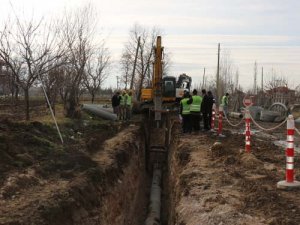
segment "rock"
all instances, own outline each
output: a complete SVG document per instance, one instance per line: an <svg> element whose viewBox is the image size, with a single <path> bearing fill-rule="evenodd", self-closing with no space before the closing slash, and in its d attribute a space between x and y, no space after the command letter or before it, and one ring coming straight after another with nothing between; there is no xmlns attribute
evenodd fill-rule
<svg viewBox="0 0 300 225"><path fill-rule="evenodd" d="M267 170L271 171L275 171L276 169L275 165L273 164L268 163L264 163L264 168Z"/></svg>

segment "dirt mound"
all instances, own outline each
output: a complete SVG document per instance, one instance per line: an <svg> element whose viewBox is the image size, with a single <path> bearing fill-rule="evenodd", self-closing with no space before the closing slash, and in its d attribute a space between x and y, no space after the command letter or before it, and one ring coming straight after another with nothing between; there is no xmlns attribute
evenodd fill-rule
<svg viewBox="0 0 300 225"><path fill-rule="evenodd" d="M230 148L229 148L224 144L220 142L216 142L211 146L210 151L210 153L212 158L216 158L224 156L234 155L234 151Z"/></svg>
<svg viewBox="0 0 300 225"><path fill-rule="evenodd" d="M246 168L253 169L255 169L259 167L263 167L263 162L257 159L255 155L250 153L243 153L240 158L240 161L242 165Z"/></svg>
<svg viewBox="0 0 300 225"><path fill-rule="evenodd" d="M20 173L11 174L6 180L3 185L0 189L0 198L5 199L11 198L17 194L20 194L20 191L31 187L39 183L40 181L35 174L35 170L29 170L24 173L20 174Z"/></svg>
<svg viewBox="0 0 300 225"><path fill-rule="evenodd" d="M189 145L184 145L184 152L189 152L189 159L183 164L179 161L172 163L177 167L170 169L172 175L179 174L178 177L173 179L171 186L175 197L172 200L171 207L174 211L170 220L172 224L183 224L187 225L206 224L210 225L217 224L234 224L238 225L267 224L277 225L282 224L300 224L300 198L297 191L285 192L277 189L276 184L280 179L284 179L284 174L285 152L267 141L257 141L253 138L253 144L251 149L251 153L244 152L244 136L240 135L228 135L219 142L210 137L205 134L200 134L197 138L193 137L181 137L174 152L182 152L182 143L189 143ZM178 160L181 158L173 158Z"/></svg>
<svg viewBox="0 0 300 225"><path fill-rule="evenodd" d="M106 170L112 172L109 176L97 164L90 152L101 152L103 142L118 131L120 127L109 124L98 123L97 121L83 121L77 120L68 122L60 125L64 140L64 145L61 145L57 132L54 126L37 122L17 122L7 119L2 119L0 125L0 224L70 224L70 220L76 223L76 217L70 212L77 212L77 217L84 216L84 210L88 210L99 205L99 201L93 200L95 191L99 191L94 185L104 181L104 177L111 177L106 181L112 184L116 177L112 175L114 170ZM86 207L82 209L74 205L82 203ZM91 139L95 141L92 145L88 145ZM101 189L99 196L103 194ZM81 184L81 188L76 186Z"/></svg>

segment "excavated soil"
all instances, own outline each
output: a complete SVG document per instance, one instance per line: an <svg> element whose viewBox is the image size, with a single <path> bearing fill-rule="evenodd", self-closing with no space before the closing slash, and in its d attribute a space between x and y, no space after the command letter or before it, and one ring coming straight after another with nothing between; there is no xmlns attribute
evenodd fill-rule
<svg viewBox="0 0 300 225"><path fill-rule="evenodd" d="M169 206L170 212L168 224L173 225L226 224L230 225L237 224L273 224L300 224L300 199L299 190L286 191L277 189L276 184L279 181L285 179L285 155L284 150L276 146L269 140L262 137L252 137L252 153L244 153L244 135L233 134L228 130L224 132L227 137L219 139L211 133L202 133L190 136L182 135L174 136L176 145L171 151L169 161L170 168L169 173L169 189L170 193ZM300 176L298 174L295 178L299 180Z"/></svg>
<svg viewBox="0 0 300 225"><path fill-rule="evenodd" d="M37 122L27 123L15 122L5 119L0 121L0 225L7 225L40 225L47 224L51 225L82 224L92 225L97 224L123 224L134 225L141 224L145 217L148 191L148 179L144 171L144 142L140 127L126 124L122 128L117 124L95 124L87 122L82 123L66 124L62 127L65 143L62 147L60 143L54 127Z"/></svg>
<svg viewBox="0 0 300 225"><path fill-rule="evenodd" d="M65 144L61 145L54 126L37 122L25 123L2 119L0 123L0 225L83 225L122 225L136 225L143 224L147 213L150 181L145 169L145 148L150 145L145 139L145 132L140 123L98 123L94 121L75 121L61 126ZM251 140L252 144L251 153L244 153L244 136L225 124L225 139L208 132L186 135L181 134L179 125L175 123L168 158L168 166L164 169L161 225L226 225L249 225L256 224L287 225L300 224L300 199L299 190L284 191L276 188L276 183L285 178L285 154L283 149L273 144L274 136L264 133L253 136ZM161 136L155 131L151 141L160 140ZM278 133L280 137L284 136L285 131ZM297 162L298 154L296 154L296 169L299 167ZM300 178L296 170L296 180Z"/></svg>

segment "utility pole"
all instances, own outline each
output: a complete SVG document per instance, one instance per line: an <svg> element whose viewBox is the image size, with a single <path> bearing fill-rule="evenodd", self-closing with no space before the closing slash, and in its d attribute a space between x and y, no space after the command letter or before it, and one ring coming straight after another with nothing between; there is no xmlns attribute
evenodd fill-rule
<svg viewBox="0 0 300 225"><path fill-rule="evenodd" d="M239 87L239 72L240 71L236 70L235 79L235 91L237 91Z"/></svg>
<svg viewBox="0 0 300 225"><path fill-rule="evenodd" d="M219 100L221 99L219 99L221 95L220 91L219 88L220 90L219 83L219 71L220 67L219 69L220 57L220 43L218 43L218 57L217 70L216 85L216 90L217 88L216 95L217 105L219 105Z"/></svg>
<svg viewBox="0 0 300 225"><path fill-rule="evenodd" d="M253 89L255 95L257 92L257 63L255 60L254 69L254 84L253 88L254 90Z"/></svg>
<svg viewBox="0 0 300 225"><path fill-rule="evenodd" d="M138 40L136 51L134 63L133 67L133 71L131 80L130 87L131 91L133 89L133 85L135 73L137 60L139 47L140 45L140 37L139 35Z"/></svg>
<svg viewBox="0 0 300 225"><path fill-rule="evenodd" d="M261 83L261 90L263 93L264 89L263 81L264 77L264 71L262 66L262 70Z"/></svg>
<svg viewBox="0 0 300 225"><path fill-rule="evenodd" d="M204 67L203 80L202 85L202 89L204 89L205 85L205 67Z"/></svg>

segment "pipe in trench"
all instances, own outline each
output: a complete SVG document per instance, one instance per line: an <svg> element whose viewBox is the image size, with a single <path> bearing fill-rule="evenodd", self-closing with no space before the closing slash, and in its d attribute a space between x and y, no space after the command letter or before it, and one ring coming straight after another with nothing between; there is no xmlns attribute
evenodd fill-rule
<svg viewBox="0 0 300 225"><path fill-rule="evenodd" d="M155 168L155 166L154 166L152 183L151 187L150 202L148 214L148 216L145 222L145 225L160 225L160 220L161 200L161 184L162 172L161 168Z"/></svg>

